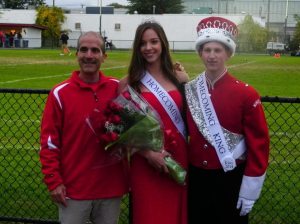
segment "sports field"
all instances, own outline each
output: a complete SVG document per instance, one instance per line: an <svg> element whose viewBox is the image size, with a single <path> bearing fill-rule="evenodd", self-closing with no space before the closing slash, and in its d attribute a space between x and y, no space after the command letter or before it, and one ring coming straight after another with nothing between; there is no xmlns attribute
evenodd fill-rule
<svg viewBox="0 0 300 224"><path fill-rule="evenodd" d="M39 130L41 113L47 94L0 94L0 220L2 215L14 217L53 219L57 217L56 208L50 200L42 180L38 155L39 147ZM300 223L300 200L299 196L300 182L298 173L300 166L300 104L264 103L267 118L270 129L271 145L270 165L268 169L267 178L263 189L262 196L254 208L251 218L251 223L266 223L287 224ZM78 68L74 49L71 56L59 56L60 50L38 49L0 49L0 88L21 89L49 89L54 85L70 76L70 72ZM228 70L241 80L248 83L256 88L261 96L300 97L300 57L282 56L278 59L268 55L237 54L228 61ZM108 75L120 78L126 75L131 53L130 51L109 51L107 59L101 69ZM174 60L182 63L192 79L205 68L195 52L175 52L171 54ZM126 198L122 206L122 217L127 220L128 203ZM120 223L127 224L126 220Z"/></svg>
<svg viewBox="0 0 300 224"><path fill-rule="evenodd" d="M41 89L49 89L55 84L65 79L69 76L71 71L78 68L74 49L71 56L59 56L59 49L52 50L44 49L0 49L0 88L18 88ZM243 81L248 83L256 88L262 96L271 96L300 97L299 87L300 83L300 57L282 56L278 59L268 55L237 54L226 63L230 72ZM101 69L108 75L114 76L120 78L126 76L131 53L130 51L108 51L108 57ZM199 58L195 52L176 52L172 54L174 61L178 61L182 63L191 78L202 72L204 68Z"/></svg>

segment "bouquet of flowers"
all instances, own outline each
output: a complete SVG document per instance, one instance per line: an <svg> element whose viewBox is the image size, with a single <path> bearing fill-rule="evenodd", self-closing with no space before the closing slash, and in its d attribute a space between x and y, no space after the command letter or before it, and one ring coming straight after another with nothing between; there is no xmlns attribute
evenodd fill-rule
<svg viewBox="0 0 300 224"><path fill-rule="evenodd" d="M103 111L96 109L91 113L87 119L87 122L89 126L97 136L105 145L105 150L110 150L117 149L120 154L125 155L123 148L129 149L129 156L139 150L148 149L155 151L162 151L164 144L164 133L161 127L159 116L146 100L141 97L136 91L129 86L127 88L115 99L108 104L107 108ZM165 160L166 165L171 176L178 184L185 184L186 171L172 158L168 156Z"/></svg>

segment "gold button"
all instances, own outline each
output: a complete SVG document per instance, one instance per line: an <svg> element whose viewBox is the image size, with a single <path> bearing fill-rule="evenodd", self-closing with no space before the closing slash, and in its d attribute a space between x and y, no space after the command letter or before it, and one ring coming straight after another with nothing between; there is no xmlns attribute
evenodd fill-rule
<svg viewBox="0 0 300 224"><path fill-rule="evenodd" d="M206 160L202 162L203 166L207 166L207 161Z"/></svg>

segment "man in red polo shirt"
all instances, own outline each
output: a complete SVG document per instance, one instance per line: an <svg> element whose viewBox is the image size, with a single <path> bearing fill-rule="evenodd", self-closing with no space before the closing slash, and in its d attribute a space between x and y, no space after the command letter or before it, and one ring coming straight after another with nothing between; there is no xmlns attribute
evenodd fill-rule
<svg viewBox="0 0 300 224"><path fill-rule="evenodd" d="M116 79L106 77L99 69L106 56L103 38L98 33L92 32L88 32L81 35L78 40L77 59L80 67L80 71L74 71L69 79L55 86L51 91L48 97L44 111L41 127L41 144L40 159L44 176L44 181L50 192L51 197L57 204L59 208L59 219L62 224L82 224L89 220L93 223L117 224L120 208L120 204L122 197L128 190L127 184L126 171L122 161L111 160L111 155L106 152L101 142L96 137L86 123L86 119L90 112L95 108L103 108L109 101L117 96L118 82Z"/></svg>

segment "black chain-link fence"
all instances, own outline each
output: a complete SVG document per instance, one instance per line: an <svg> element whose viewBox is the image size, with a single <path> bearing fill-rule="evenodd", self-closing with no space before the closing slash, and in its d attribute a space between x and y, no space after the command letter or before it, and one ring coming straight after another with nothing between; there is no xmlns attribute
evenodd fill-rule
<svg viewBox="0 0 300 224"><path fill-rule="evenodd" d="M39 150L39 140L41 116L49 90L32 90L0 89L0 135L1 139L0 146L0 222L9 223L57 223L57 208L51 201L47 189L43 183L38 154ZM250 216L250 223L269 224L293 224L300 223L300 177L299 173L300 167L300 98L262 97L263 103L268 122L271 139L271 148L270 163L261 197L257 202ZM129 200L127 195L123 201L119 224L129 224Z"/></svg>
<svg viewBox="0 0 300 224"><path fill-rule="evenodd" d="M251 223L268 224L293 224L300 223L300 174L299 176L300 165L300 98L263 97L262 100L264 106L268 124L271 141L271 150L266 180L264 184L260 199L258 200L250 217Z"/></svg>

